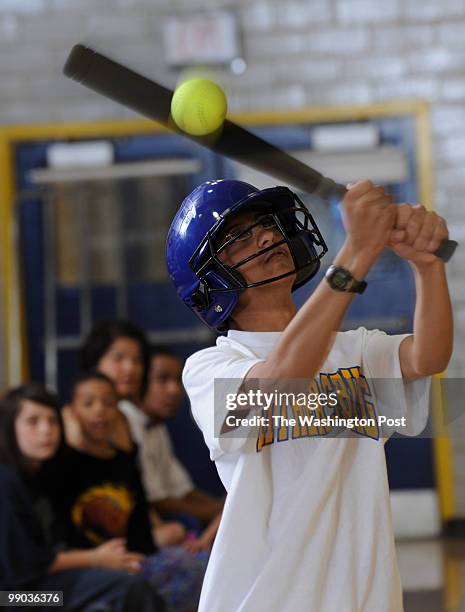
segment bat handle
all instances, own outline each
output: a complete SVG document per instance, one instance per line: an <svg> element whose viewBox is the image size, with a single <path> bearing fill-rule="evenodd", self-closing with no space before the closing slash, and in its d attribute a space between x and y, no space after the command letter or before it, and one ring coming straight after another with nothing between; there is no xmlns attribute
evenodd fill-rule
<svg viewBox="0 0 465 612"><path fill-rule="evenodd" d="M443 240L440 246L434 253L437 257L441 259L446 263L451 259L458 245L458 241L447 239ZM324 181L328 181L326 188L328 190L332 190L333 195L335 195L342 200L347 190L342 184L336 183L324 177L323 182L323 189L325 189L324 185Z"/></svg>
<svg viewBox="0 0 465 612"><path fill-rule="evenodd" d="M440 246L434 253L434 254L445 262L449 261L453 255L458 245L458 241L447 239L443 240Z"/></svg>

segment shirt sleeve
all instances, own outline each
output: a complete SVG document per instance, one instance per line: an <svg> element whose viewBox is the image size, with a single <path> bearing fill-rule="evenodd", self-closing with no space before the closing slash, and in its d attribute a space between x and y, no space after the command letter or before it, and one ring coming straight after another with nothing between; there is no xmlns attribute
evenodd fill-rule
<svg viewBox="0 0 465 612"><path fill-rule="evenodd" d="M149 501L153 502L168 498L181 498L195 488L187 471L176 457L173 451L168 432L164 425L158 425L153 431L152 435L146 440L146 444L141 449L141 458L144 480L144 485Z"/></svg>
<svg viewBox="0 0 465 612"><path fill-rule="evenodd" d="M126 417L129 427L131 436L134 442L140 446L142 444L143 430L143 426L140 421L137 417L137 412L139 409L135 407L132 403L127 400L120 400L118 403L118 407L121 413Z"/></svg>
<svg viewBox="0 0 465 612"><path fill-rule="evenodd" d="M410 334L398 335L389 335L379 330L365 331L362 352L364 370L368 375L370 385L374 391L378 408L378 414L394 420L389 423L382 424L382 437L387 438L395 432L405 435L412 436L419 435L424 429L427 423L429 414L429 400L431 381L431 377L426 377L411 381L403 379L400 365L399 350L400 344Z"/></svg>
<svg viewBox="0 0 465 612"><path fill-rule="evenodd" d="M193 416L203 435L210 452L211 459L215 460L225 453L237 453L245 443L251 431L246 427L239 427L220 435L221 429L227 416L230 412L227 407L227 397L237 394L249 370L255 365L263 361L252 356L246 357L238 352L221 350L217 346L192 355L186 362L183 373L183 382L189 397Z"/></svg>
<svg viewBox="0 0 465 612"><path fill-rule="evenodd" d="M7 476L0 477L0 586L4 589L14 589L33 582L46 574L56 555L55 551L46 543L46 538L39 521L34 512L31 501L24 488L16 478Z"/></svg>
<svg viewBox="0 0 465 612"><path fill-rule="evenodd" d="M144 488L149 502L153 502L167 497L166 490L164 483L165 466L161 461L160 449L158 443L158 437L155 441L152 436L147 436L139 451L139 457Z"/></svg>

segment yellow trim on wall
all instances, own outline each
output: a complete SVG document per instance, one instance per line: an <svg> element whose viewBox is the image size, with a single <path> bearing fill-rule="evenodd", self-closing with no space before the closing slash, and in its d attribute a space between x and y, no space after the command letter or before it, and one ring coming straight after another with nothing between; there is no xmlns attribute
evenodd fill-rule
<svg viewBox="0 0 465 612"><path fill-rule="evenodd" d="M231 120L250 125L260 125L284 123L325 123L345 121L360 121L384 117L393 117L405 115L416 115L429 108L425 100L412 99L369 104L365 105L331 106L318 106L295 110L281 111L271 111L249 112L228 116Z"/></svg>
<svg viewBox="0 0 465 612"><path fill-rule="evenodd" d="M61 140L106 137L115 137L127 135L132 135L167 132L167 129L149 120L138 120L103 121L60 124L49 124L15 125L7 126L1 129L1 137L13 142L19 142L41 140Z"/></svg>
<svg viewBox="0 0 465 612"><path fill-rule="evenodd" d="M464 590L463 581L463 571L462 566L463 564L462 559L447 555L444 550L443 555L444 570L443 568L444 582L444 594L445 612L461 612L464 610L461 606Z"/></svg>
<svg viewBox="0 0 465 612"><path fill-rule="evenodd" d="M446 521L454 518L456 509L456 499L453 479L452 448L451 441L447 426L447 398L441 381L444 377L444 373L433 377L431 390L432 394L433 417L434 429L434 456L436 480L442 519Z"/></svg>
<svg viewBox="0 0 465 612"><path fill-rule="evenodd" d="M14 196L14 169L12 156L11 143L6 139L0 138L0 214L1 268L3 293L0 297L2 303L3 319L0 323L3 327L3 336L5 340L6 353L4 357L5 361L6 380L8 384L15 380L12 370L11 357L12 352L10 326L12 307L12 297L16 287L14 276L12 235Z"/></svg>

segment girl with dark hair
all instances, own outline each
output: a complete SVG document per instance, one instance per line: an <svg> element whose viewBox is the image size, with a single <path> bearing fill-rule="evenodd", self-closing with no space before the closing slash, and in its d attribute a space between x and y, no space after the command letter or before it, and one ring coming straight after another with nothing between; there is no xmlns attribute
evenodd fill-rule
<svg viewBox="0 0 465 612"><path fill-rule="evenodd" d="M12 390L0 402L0 590L19 590L63 591L64 610L110 610L115 611L137 609L155 612L163 611L164 605L154 587L135 574L140 572L140 555L128 552L122 539L112 539L92 550L64 550L53 535L51 508L42 492L48 464L58 451L62 441L62 425L58 398L39 385L29 384Z"/></svg>
<svg viewBox="0 0 465 612"><path fill-rule="evenodd" d="M119 397L138 402L146 390L150 356L150 352L144 332L128 320L110 320L99 323L92 329L81 350L80 360L81 370L87 372L94 370L100 371L110 377L114 382Z"/></svg>

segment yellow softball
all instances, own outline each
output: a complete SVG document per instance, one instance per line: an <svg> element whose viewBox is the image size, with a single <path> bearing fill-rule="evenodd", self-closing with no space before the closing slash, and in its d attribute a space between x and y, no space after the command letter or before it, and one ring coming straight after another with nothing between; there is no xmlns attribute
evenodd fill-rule
<svg viewBox="0 0 465 612"><path fill-rule="evenodd" d="M177 88L172 98L171 105L171 117L180 129L191 135L200 136L209 134L217 130L224 122L227 110L227 99L222 89L217 84L210 80L202 78L196 78L185 81Z"/></svg>

